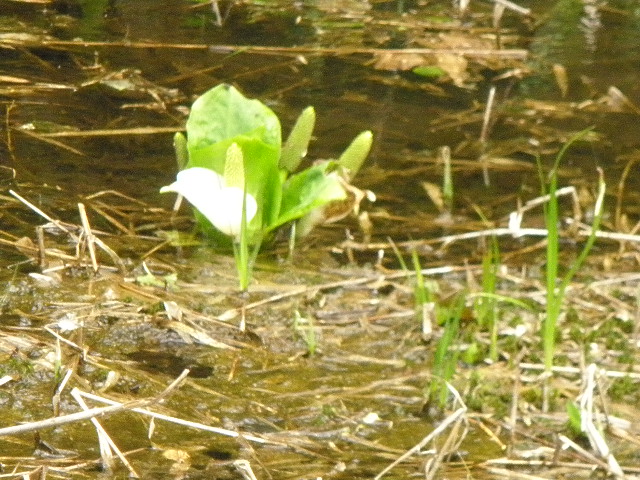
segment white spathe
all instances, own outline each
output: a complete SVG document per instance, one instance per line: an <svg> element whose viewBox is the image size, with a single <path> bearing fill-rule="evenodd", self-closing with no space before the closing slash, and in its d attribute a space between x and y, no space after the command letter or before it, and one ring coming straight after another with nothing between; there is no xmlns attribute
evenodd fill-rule
<svg viewBox="0 0 640 480"><path fill-rule="evenodd" d="M219 230L227 235L237 238L240 234L242 219L243 197L243 190L238 187L227 187L222 176L210 169L199 167L194 167L180 171L177 175L177 180L169 186L162 187L160 193L175 192L183 196L197 209ZM246 223L249 223L257 213L257 202L251 194L245 194Z"/></svg>

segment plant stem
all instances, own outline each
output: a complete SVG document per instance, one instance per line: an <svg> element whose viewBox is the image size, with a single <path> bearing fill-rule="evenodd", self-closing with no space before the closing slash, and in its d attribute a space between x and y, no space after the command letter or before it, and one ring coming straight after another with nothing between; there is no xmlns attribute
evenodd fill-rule
<svg viewBox="0 0 640 480"><path fill-rule="evenodd" d="M246 183L243 192L243 197L241 223L239 242L234 242L234 256L236 261L236 265L238 273L240 290L244 293L248 288L250 277L249 253L248 240L248 229L246 211Z"/></svg>
<svg viewBox="0 0 640 480"><path fill-rule="evenodd" d="M558 226L558 200L556 195L557 187L557 170L559 154L554 165L551 175L549 187L549 200L545 214L545 220L548 233L547 238L546 289L546 314L543 325L543 341L544 359L545 371L550 372L553 365L553 361L555 337L555 328L559 316L561 299L557 288L558 268L559 243Z"/></svg>
<svg viewBox="0 0 640 480"><path fill-rule="evenodd" d="M549 200L545 210L545 220L548 232L547 243L546 286L547 290L546 294L547 306L542 330L545 372L550 373L552 369L555 345L556 327L560 314L565 291L574 276L582 265L593 245L602 218L605 189L605 184L601 170L599 170L599 191L594 210L594 219L590 235L580 254L560 283L558 285L559 243L558 222L559 218L557 193L559 163L571 145L591 131L591 129L586 129L573 136L562 148L555 159L549 180ZM543 193L545 189L545 183L539 163L539 169Z"/></svg>

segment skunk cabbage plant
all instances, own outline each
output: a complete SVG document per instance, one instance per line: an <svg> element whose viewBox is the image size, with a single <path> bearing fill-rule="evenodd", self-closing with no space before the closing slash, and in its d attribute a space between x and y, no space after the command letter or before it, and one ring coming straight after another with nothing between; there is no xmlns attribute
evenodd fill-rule
<svg viewBox="0 0 640 480"><path fill-rule="evenodd" d="M348 203L347 211L357 207L362 196L352 194L357 190L348 183L358 171L369 152L372 141L371 131L362 132L337 160L321 161L302 171L296 172L306 154L315 123L315 111L311 106L303 110L283 146L279 119L272 110L258 100L245 98L234 86L222 84L206 92L194 102L186 126L186 137L180 133L175 134L174 141L179 170L176 181L162 188L160 192L178 192L193 205L198 224L205 231L215 230L231 238L235 249L242 289L247 289L249 271L264 237L283 225L293 222L301 222L299 232L308 233L314 225L326 219L322 211L337 203ZM253 248L252 255L248 255L248 248Z"/></svg>

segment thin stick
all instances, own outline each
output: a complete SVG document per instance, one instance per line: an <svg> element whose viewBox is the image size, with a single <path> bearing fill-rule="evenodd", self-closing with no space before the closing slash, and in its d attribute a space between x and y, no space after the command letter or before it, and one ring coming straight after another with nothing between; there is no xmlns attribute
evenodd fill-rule
<svg viewBox="0 0 640 480"><path fill-rule="evenodd" d="M458 448L463 439L466 435L466 431L459 435L459 430L464 418L460 417L452 426L452 428L443 445L439 449L432 462L430 462L429 468L425 475L425 480L432 480L438 471L445 457L450 454Z"/></svg>
<svg viewBox="0 0 640 480"><path fill-rule="evenodd" d="M539 460L535 459L523 459L521 460L502 458L489 459L477 465L481 468L486 468L496 465L507 466L513 469L516 468L531 468L540 469L550 466L549 459L543 459ZM553 462L553 466L557 468L561 468L581 470L593 470L595 464L575 461L573 462L561 461ZM624 470L630 473L640 473L640 467L625 466ZM574 455L579 458L578 454Z"/></svg>
<svg viewBox="0 0 640 480"><path fill-rule="evenodd" d="M640 380L640 373L639 373L605 370L600 370L600 374L610 378L628 378L638 380ZM555 366L550 370L555 373L560 373L581 374L583 373L581 369L576 367L562 366ZM541 364L521 363L519 365L520 369L540 371L545 369L544 365Z"/></svg>
<svg viewBox="0 0 640 480"><path fill-rule="evenodd" d="M450 425L456 423L459 418L466 413L467 409L466 407L461 407L450 415L428 435L425 437L417 444L395 460L374 477L374 480L378 480L400 463L411 456L420 452L423 447L440 434Z"/></svg>
<svg viewBox="0 0 640 480"><path fill-rule="evenodd" d="M215 427L173 417L151 411L141 407L129 408L129 410L151 417L167 421L173 423L215 433L226 436L236 438L240 437L253 442L264 444L275 443L253 435L249 434L240 433L236 431ZM112 407L104 407L107 408L113 408L113 406L119 406L125 405L106 398L85 392L79 391L79 394L86 398L112 405Z"/></svg>
<svg viewBox="0 0 640 480"><path fill-rule="evenodd" d="M48 250L44 253L51 257L69 261L78 260L74 256L62 253L55 250ZM19 250L33 253L33 255L39 255L39 248L27 245L19 245ZM0 245L9 246L14 248L18 248L18 242L4 239L0 237Z"/></svg>
<svg viewBox="0 0 640 480"><path fill-rule="evenodd" d="M268 298L244 305L242 307L230 309L215 318L225 321L235 318L239 314L258 307L284 299L301 295L314 290L320 291L342 287L360 285L385 280L404 277L405 276L409 277L417 274L417 272L403 272L390 275L381 275L373 277L365 277L354 279L344 280L308 287L304 287L296 288L290 291L278 294ZM433 275L449 273L456 271L466 270L465 267L458 267L444 266L421 270L422 275Z"/></svg>
<svg viewBox="0 0 640 480"><path fill-rule="evenodd" d="M95 249L95 237L92 232L91 227L87 215L85 207L83 203L78 203L78 208L83 229L88 248L92 266L94 272L97 272L99 267L97 261Z"/></svg>
<svg viewBox="0 0 640 480"><path fill-rule="evenodd" d="M21 196L13 190L9 190L9 193L17 199L36 213L52 223L61 230L68 234L75 240L78 238L60 222L54 219L48 215L43 211Z"/></svg>
<svg viewBox="0 0 640 480"><path fill-rule="evenodd" d="M482 128L480 136L480 140L483 150L485 149L489 134L489 128L495 99L496 87L492 86L489 91L487 102L484 113ZM483 178L485 186L489 186L490 182L486 155L481 155Z"/></svg>
<svg viewBox="0 0 640 480"><path fill-rule="evenodd" d="M493 475L497 475L509 478L515 480L548 480L548 477L543 477L537 476L502 468L489 467L485 470Z"/></svg>
<svg viewBox="0 0 640 480"><path fill-rule="evenodd" d="M14 162L16 161L15 154L13 146L12 133L10 119L11 112L16 105L15 99L7 106L5 116L5 122L6 140L7 150L9 153L12 161ZM15 179L15 173L14 176Z"/></svg>
<svg viewBox="0 0 640 480"><path fill-rule="evenodd" d="M121 411L144 407L157 403L178 387L181 382L188 376L189 370L185 369L168 387L155 397L148 398L105 407L93 408L88 410L62 416L50 418L43 420L10 427L0 428L0 436L12 435L22 433L63 425L96 417L104 417Z"/></svg>
<svg viewBox="0 0 640 480"><path fill-rule="evenodd" d="M531 13L531 9L523 7L508 0L494 0L495 3L500 4L509 9L516 12L526 16L529 16Z"/></svg>
<svg viewBox="0 0 640 480"><path fill-rule="evenodd" d="M611 473L606 462L598 458L590 452L574 442L570 439L564 435L557 436L565 448L570 447L577 452L580 456L607 471Z"/></svg>
<svg viewBox="0 0 640 480"><path fill-rule="evenodd" d="M126 273L127 269L124 263L113 249L112 249L107 245L98 237L94 237L93 240L98 247L102 249L112 260L115 264L118 269L121 273Z"/></svg>
<svg viewBox="0 0 640 480"><path fill-rule="evenodd" d="M112 451L114 452L129 471L131 476L134 478L139 478L139 476L135 470L96 418L91 418L91 421L96 429L99 438L101 454L103 461L107 466L111 466ZM80 395L78 389L73 389L71 394L85 412L89 409L84 400Z"/></svg>
<svg viewBox="0 0 640 480"><path fill-rule="evenodd" d="M70 131L53 132L34 135L35 136L43 138L66 137L93 137L112 136L135 135L147 135L173 133L185 130L185 126L178 126L174 127L141 127L126 129L100 129L92 130Z"/></svg>
<svg viewBox="0 0 640 480"><path fill-rule="evenodd" d="M40 134L27 130L22 129L18 129L17 131L30 137L35 139L55 146L68 151L77 155L86 157L88 155L81 151L67 145L59 141L50 138L46 138L46 134ZM56 133L61 133L60 131Z"/></svg>
<svg viewBox="0 0 640 480"><path fill-rule="evenodd" d="M36 226L36 233L38 248L38 263L41 269L41 270L45 270L47 266L46 255L46 248L44 238L44 230L43 226L39 225L40 226Z"/></svg>
<svg viewBox="0 0 640 480"><path fill-rule="evenodd" d="M94 203L90 205L90 209L91 208L100 215L106 220L126 235L135 236L135 231L132 230L119 221L112 215L103 210L103 209ZM96 202L103 206L102 202Z"/></svg>
<svg viewBox="0 0 640 480"><path fill-rule="evenodd" d="M617 188L616 198L616 202L614 218L614 223L617 228L621 228L622 211L625 187L627 179L629 175L633 171L632 169L635 165L640 159L636 157L631 159L626 165L620 177Z"/></svg>
<svg viewBox="0 0 640 480"><path fill-rule="evenodd" d="M454 54L470 57L486 58L527 59L529 51L523 49L506 49L502 50L486 49L471 49L459 48L455 49L433 48L382 49L359 47L319 47L307 46L291 47L244 45L177 44L154 42L140 42L118 41L114 42L96 41L77 41L47 40L15 42L4 40L4 44L18 43L22 45L45 47L81 47L85 48L110 47L145 49L156 48L187 50L207 50L213 53L228 54L238 52L266 54L281 54L286 55L313 54L340 55L363 54L420 54L431 55Z"/></svg>

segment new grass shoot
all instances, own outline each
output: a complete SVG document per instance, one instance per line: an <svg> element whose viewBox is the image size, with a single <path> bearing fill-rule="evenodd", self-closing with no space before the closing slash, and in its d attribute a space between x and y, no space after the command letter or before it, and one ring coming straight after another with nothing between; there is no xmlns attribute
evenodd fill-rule
<svg viewBox="0 0 640 480"><path fill-rule="evenodd" d="M435 299L435 284L424 278L417 250L413 249L411 253L413 271L415 279L414 290L414 300L416 316L421 324L422 336L423 340L431 341L433 322L442 327L443 332L438 342L433 360L431 381L425 391L428 405L440 411L444 410L450 391L448 385L456 372L460 351L455 344L459 339L460 322L465 305L466 292L459 293L450 305L438 304ZM391 245L402 269L406 272L408 277L411 273L401 253L394 242L390 240Z"/></svg>
<svg viewBox="0 0 640 480"><path fill-rule="evenodd" d="M436 316L436 305L434 301L434 291L436 287L433 282L425 280L417 251L414 248L411 253L413 272L415 277L415 281L413 289L414 295L414 306L417 320L420 322L421 326L423 340L427 341L431 339L433 328ZM395 243L390 239L388 240L401 267L406 274L408 279L411 273L404 259L402 254Z"/></svg>
<svg viewBox="0 0 640 480"><path fill-rule="evenodd" d="M206 92L194 102L186 126L187 135L175 134L174 141L179 172L175 183L162 188L161 192L176 192L185 197L195 208L195 216L200 229L217 239L230 238L233 245L241 290L247 290L255 259L265 238L284 225L296 222L298 235L305 235L317 224L342 218L355 209L366 195L349 184L370 152L373 136L369 130L359 134L337 160L328 160L316 163L302 171L296 172L306 154L315 124L315 110L310 106L301 113L284 145L282 144L280 121L274 112L258 100L248 99L232 86L223 84ZM337 203L342 209L343 215L329 218L328 211L335 212Z"/></svg>
<svg viewBox="0 0 640 480"><path fill-rule="evenodd" d="M563 157L571 145L586 135L591 130L585 130L572 137L563 147L556 157L547 182L543 173L541 163L538 163L542 191L543 195L548 195L549 200L544 209L545 222L548 233L547 237L546 288L546 310L542 328L542 338L545 372L550 373L553 367L557 324L561 314L562 304L566 290L573 278L584 262L595 241L597 232L601 223L603 212L603 204L606 187L602 172L599 168L598 191L593 213L593 219L590 234L581 251L563 278L560 278L559 271L560 238L559 231L559 207L556 193L558 189L558 168Z"/></svg>
<svg viewBox="0 0 640 480"><path fill-rule="evenodd" d="M476 299L475 304L476 316L478 324L489 331L490 337L489 357L491 361L495 362L498 356L497 347L498 328L497 315L497 308L498 300L496 296L497 280L497 273L500 261L500 253L497 238L493 235L490 242L490 247L484 255L482 263L482 292L486 294Z"/></svg>
<svg viewBox="0 0 640 480"><path fill-rule="evenodd" d="M319 338L318 340L317 328L314 324L312 317L302 317L297 309L294 313L294 318L293 327L296 332L304 342L306 346L308 356L313 357L317 351L318 344Z"/></svg>
<svg viewBox="0 0 640 480"><path fill-rule="evenodd" d="M465 305L465 292L460 292L449 306L439 305L438 312L438 323L443 327L443 333L438 342L433 361L432 373L433 375L427 391L428 403L442 411L446 406L450 391L448 386L456 371L461 350L454 345L459 339L460 324Z"/></svg>
<svg viewBox="0 0 640 480"><path fill-rule="evenodd" d="M443 179L442 192L445 209L451 214L453 210L454 194L453 175L451 165L451 152L449 146L445 146L440 149L439 153L443 163Z"/></svg>

